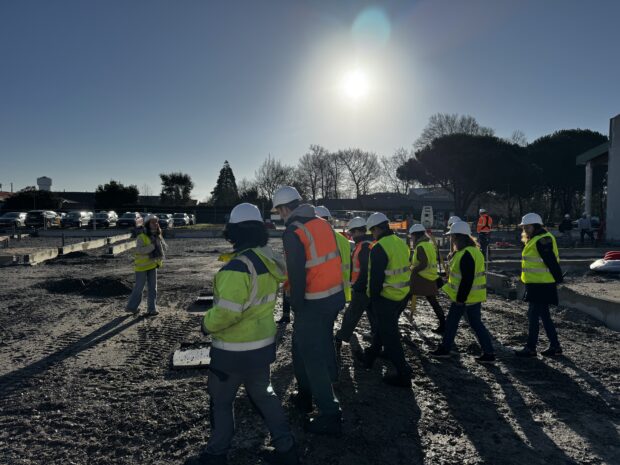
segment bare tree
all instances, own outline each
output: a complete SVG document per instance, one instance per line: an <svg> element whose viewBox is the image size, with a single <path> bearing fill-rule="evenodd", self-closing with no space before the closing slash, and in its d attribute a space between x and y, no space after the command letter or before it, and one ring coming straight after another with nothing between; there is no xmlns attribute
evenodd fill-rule
<svg viewBox="0 0 620 465"><path fill-rule="evenodd" d="M152 188L146 183L142 185L139 191L140 191L140 195L145 196L152 196L153 190L152 192Z"/></svg>
<svg viewBox="0 0 620 465"><path fill-rule="evenodd" d="M350 148L345 150L341 150L337 153L337 157L341 164L346 170L349 181L354 189L357 197L368 194L372 189L378 180L380 170L378 158L375 153L366 152L356 148Z"/></svg>
<svg viewBox="0 0 620 465"><path fill-rule="evenodd" d="M406 163L409 158L413 156L409 151L400 146L391 157L384 157L380 158L382 171L381 175L383 188L388 191L403 194L407 194L411 185L409 181L398 178L397 173L398 168Z"/></svg>
<svg viewBox="0 0 620 465"><path fill-rule="evenodd" d="M487 127L480 126L474 117L467 115L437 113L431 116L427 125L420 136L414 143L414 148L418 151L431 144L433 140L439 137L454 134L460 134L494 136L494 130Z"/></svg>
<svg viewBox="0 0 620 465"><path fill-rule="evenodd" d="M329 155L326 149L318 145L311 145L310 150L300 158L297 170L297 179L300 184L304 186L304 190L308 193L313 203L315 203L320 193L325 197L324 179L325 175L326 157Z"/></svg>
<svg viewBox="0 0 620 465"><path fill-rule="evenodd" d="M291 183L297 187L294 168L283 164L279 160L273 159L270 155L263 162L255 173L255 186L260 196L269 199L273 198L273 193L280 187Z"/></svg>
<svg viewBox="0 0 620 465"><path fill-rule="evenodd" d="M505 140L509 142L520 146L521 147L526 147L528 144L527 138L524 132L520 130L515 130L509 138L505 139Z"/></svg>

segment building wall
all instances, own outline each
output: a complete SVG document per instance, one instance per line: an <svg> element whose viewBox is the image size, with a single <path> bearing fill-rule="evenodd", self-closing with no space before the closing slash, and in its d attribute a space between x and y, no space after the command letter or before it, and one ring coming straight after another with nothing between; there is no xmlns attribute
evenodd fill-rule
<svg viewBox="0 0 620 465"><path fill-rule="evenodd" d="M610 132L609 137L610 141L609 154L607 193L607 214L606 218L607 224L607 238L609 241L620 242L620 114L610 120Z"/></svg>

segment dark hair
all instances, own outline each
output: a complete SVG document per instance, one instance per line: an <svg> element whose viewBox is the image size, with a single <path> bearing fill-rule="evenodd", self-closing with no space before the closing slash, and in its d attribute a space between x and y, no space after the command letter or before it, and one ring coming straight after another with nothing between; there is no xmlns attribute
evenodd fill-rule
<svg viewBox="0 0 620 465"><path fill-rule="evenodd" d="M461 250L465 248L470 246L480 248L477 242L472 236L464 234L453 234L453 244L456 250Z"/></svg>
<svg viewBox="0 0 620 465"><path fill-rule="evenodd" d="M150 221L148 222L144 222L143 226L144 230L147 235L155 234L158 230L159 229L151 230L150 225Z"/></svg>
<svg viewBox="0 0 620 465"><path fill-rule="evenodd" d="M424 236L428 236L426 232L424 231L419 231L421 232L416 232L412 233L412 237L414 241L415 242L416 242L421 239L420 238Z"/></svg>
<svg viewBox="0 0 620 465"><path fill-rule="evenodd" d="M350 232L354 232L354 231L363 233L364 234L368 233L366 227L359 227L357 228L353 228L348 231Z"/></svg>
<svg viewBox="0 0 620 465"><path fill-rule="evenodd" d="M262 247L266 245L269 239L267 230L263 222L257 221L247 221L240 223L228 223L223 233L223 237L227 240L232 243L235 248L241 245L249 247Z"/></svg>

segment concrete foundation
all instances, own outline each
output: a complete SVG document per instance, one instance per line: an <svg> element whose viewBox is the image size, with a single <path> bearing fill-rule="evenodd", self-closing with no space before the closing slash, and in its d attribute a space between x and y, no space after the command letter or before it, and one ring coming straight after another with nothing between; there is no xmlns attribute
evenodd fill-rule
<svg viewBox="0 0 620 465"><path fill-rule="evenodd" d="M103 239L98 239L84 242L76 243L57 248L59 255L65 255L71 253L80 251L84 251L98 248L102 247L108 244L108 240L105 238L101 238Z"/></svg>
<svg viewBox="0 0 620 465"><path fill-rule="evenodd" d="M40 248L12 248L7 250L7 254L0 254L0 263L9 264L14 263L28 265L35 265L54 258L58 256L58 248L48 248L44 249Z"/></svg>
<svg viewBox="0 0 620 465"><path fill-rule="evenodd" d="M132 240L127 242L109 246L106 254L104 254L104 257L113 257L128 250L132 249L136 247L136 242Z"/></svg>

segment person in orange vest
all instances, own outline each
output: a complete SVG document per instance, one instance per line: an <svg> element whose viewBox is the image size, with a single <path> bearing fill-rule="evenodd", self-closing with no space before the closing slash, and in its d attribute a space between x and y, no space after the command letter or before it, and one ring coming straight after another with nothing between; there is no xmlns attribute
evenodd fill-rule
<svg viewBox="0 0 620 465"><path fill-rule="evenodd" d="M480 245L480 248L484 256L485 260L488 260L488 250L490 242L490 235L493 224L492 218L484 208L480 208L479 211L479 216L477 225L478 241Z"/></svg>
<svg viewBox="0 0 620 465"><path fill-rule="evenodd" d="M317 434L332 435L341 435L341 409L332 387L337 367L335 348L333 342L333 327L338 314L345 304L344 287L342 273L342 262L334 231L328 222L316 216L314 206L301 203L301 197L295 187L283 186L274 193L272 205L285 222L286 227L283 237L283 241L290 292L290 302L294 317L292 344L293 367L298 389L292 399L295 406L306 415L313 411L313 398L319 413L305 423L306 431Z"/></svg>

